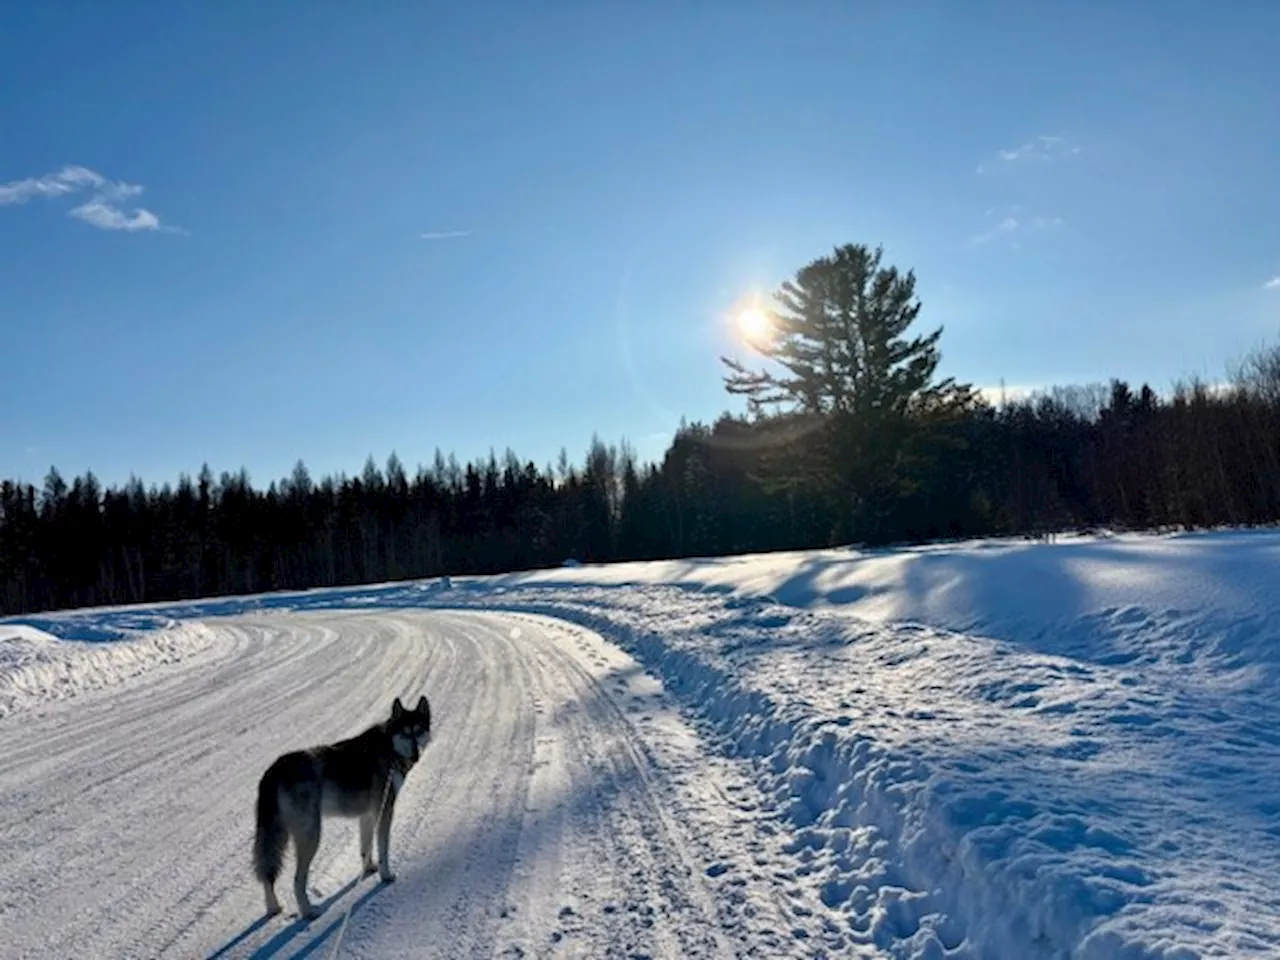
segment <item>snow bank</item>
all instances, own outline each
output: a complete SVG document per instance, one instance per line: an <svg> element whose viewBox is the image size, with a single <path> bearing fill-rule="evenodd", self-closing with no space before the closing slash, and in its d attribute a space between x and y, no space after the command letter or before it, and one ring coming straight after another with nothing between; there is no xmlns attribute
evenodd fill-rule
<svg viewBox="0 0 1280 960"><path fill-rule="evenodd" d="M10 619L68 639L114 639L163 626L173 619L204 618L275 609L290 611L365 606L416 606L440 590L594 587L677 586L692 593L741 598L763 598L799 610L828 610L879 623L914 624L1009 641L1029 650L1098 664L1124 664L1179 673L1193 668L1221 683L1264 686L1276 682L1280 654L1280 531L1266 530L1201 534L1065 536L1052 545L1018 540L992 540L873 551L846 549L601 565L574 565L495 577L463 577L71 612Z"/></svg>
<svg viewBox="0 0 1280 960"><path fill-rule="evenodd" d="M1280 783L1280 693L1244 699L1194 675L1172 688L1165 676L1149 681L1128 665L1091 664L922 626L892 628L751 599L697 596L671 587L456 590L451 602L552 614L596 630L630 650L713 725L727 753L751 760L784 825L778 841L797 863L784 883L815 884L831 915L825 921L852 945L867 945L901 958L1166 958L1272 955L1280 948L1280 905L1271 888L1280 845L1275 784Z"/></svg>
<svg viewBox="0 0 1280 960"><path fill-rule="evenodd" d="M110 643L65 640L44 631L20 624L0 623L0 717L52 700L62 700L116 684L162 665L188 659L209 649L216 635L198 623L180 624L168 620L167 626L157 631Z"/></svg>
<svg viewBox="0 0 1280 960"><path fill-rule="evenodd" d="M1280 532L1269 530L1190 534L1070 536L1051 544L1014 540L993 540L869 551L846 549L625 564L539 571L500 578L501 585L677 585L687 589L743 597L764 597L798 609L836 609L874 622L917 623L952 631L1005 639L1045 653L1086 660L1184 667L1189 663L1273 674L1280 668Z"/></svg>

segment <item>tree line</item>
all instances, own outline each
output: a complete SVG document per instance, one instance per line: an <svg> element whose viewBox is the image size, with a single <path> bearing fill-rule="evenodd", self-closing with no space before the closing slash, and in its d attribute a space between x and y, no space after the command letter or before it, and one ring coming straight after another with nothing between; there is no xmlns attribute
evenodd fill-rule
<svg viewBox="0 0 1280 960"><path fill-rule="evenodd" d="M682 424L659 462L641 464L630 447L593 439L582 463L540 467L509 452L464 464L440 454L410 474L394 453L382 467L370 458L359 475L313 478L301 462L287 478L255 488L246 472L183 476L173 485L103 487L91 473L68 480L52 469L41 486L0 482L0 613L12 613L544 567L572 559L587 562L716 555L851 543L880 544L995 535L1028 535L1084 527L1140 528L1259 524L1280 520L1280 347L1258 349L1231 369L1225 387L1188 382L1167 395L1122 383L1055 389L1011 402L990 403L969 385L937 377L941 330L912 334L920 312L913 274L884 264L881 250L847 244L805 266L776 293L770 332L753 345L759 367L725 357L727 391L746 398L746 411L707 423Z"/></svg>

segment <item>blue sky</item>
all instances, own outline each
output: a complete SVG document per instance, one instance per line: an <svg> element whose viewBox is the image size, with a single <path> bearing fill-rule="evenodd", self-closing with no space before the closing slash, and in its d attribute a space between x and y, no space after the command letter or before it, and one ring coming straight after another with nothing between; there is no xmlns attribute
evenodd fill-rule
<svg viewBox="0 0 1280 960"><path fill-rule="evenodd" d="M888 260L918 272L923 329L943 325L944 372L984 385L1027 386L1123 377L1165 388L1179 374L1220 375L1225 362L1280 328L1280 223L1280 3L1238 0L1229 13L1193 2L708 2L8 4L0 37L0 379L0 475L38 481L49 467L164 482L207 461L217 471L247 466L257 483L283 476L300 456L317 473L359 470L366 454L428 462L436 446L467 459L496 447L546 463L565 445L577 460L594 432L658 456L680 416L707 420L736 403L723 392L719 355L737 349L723 316L748 291L766 290L839 242L883 243Z"/></svg>

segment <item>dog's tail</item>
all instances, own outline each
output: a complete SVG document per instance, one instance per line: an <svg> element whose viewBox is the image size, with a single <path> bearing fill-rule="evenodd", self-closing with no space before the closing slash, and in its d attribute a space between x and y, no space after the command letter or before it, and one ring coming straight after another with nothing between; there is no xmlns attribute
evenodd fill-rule
<svg viewBox="0 0 1280 960"><path fill-rule="evenodd" d="M277 766L273 765L261 778L258 789L255 839L253 856L255 876L265 884L274 884L281 871L283 858L288 836L281 814L279 800L280 777Z"/></svg>

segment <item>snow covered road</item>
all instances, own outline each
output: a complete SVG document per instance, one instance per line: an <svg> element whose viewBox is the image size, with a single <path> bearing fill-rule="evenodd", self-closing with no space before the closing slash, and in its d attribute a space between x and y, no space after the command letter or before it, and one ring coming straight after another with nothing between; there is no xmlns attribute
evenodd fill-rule
<svg viewBox="0 0 1280 960"><path fill-rule="evenodd" d="M485 578L451 578L39 614L0 621L0 956L835 957L905 960L1177 960L1280 956L1280 898L1272 881L1280 851L1280 532L1260 531L1178 536L1080 537L1050 545L992 541L880 552L838 551L556 569ZM248 864L254 791L259 774L279 752L350 735L384 716L392 698L431 696L438 736L409 780L392 835L393 886L359 881L355 825L327 821L312 885L329 910L305 929L281 918L266 922Z"/></svg>
<svg viewBox="0 0 1280 960"><path fill-rule="evenodd" d="M743 912L743 899L718 896L712 889L716 850L743 810L727 798L738 787L724 779L659 688L629 657L588 631L529 615L409 611L264 615L217 621L191 664L166 664L114 687L18 712L0 722L0 952L6 957L288 957L448 957L605 956L700 957L790 953L799 946L767 900ZM276 754L349 735L382 718L396 695L414 699L423 691L432 699L437 733L399 801L390 847L396 884L360 880L355 823L327 819L311 877L315 899L327 906L320 918L306 926L289 917L291 854L280 887L287 914L267 922L248 864L256 780Z"/></svg>

